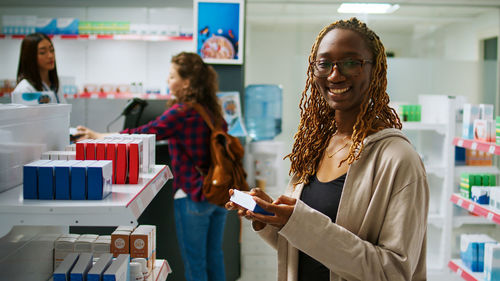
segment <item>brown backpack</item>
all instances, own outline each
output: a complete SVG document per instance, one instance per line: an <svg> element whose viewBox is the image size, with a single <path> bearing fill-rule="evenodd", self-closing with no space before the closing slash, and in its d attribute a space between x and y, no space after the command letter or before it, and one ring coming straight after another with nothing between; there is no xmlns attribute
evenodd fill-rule
<svg viewBox="0 0 500 281"><path fill-rule="evenodd" d="M219 124L215 127L210 118L202 106L198 104L193 104L193 108L197 110L211 130L210 143L210 150L211 162L207 174L203 174L197 166L198 171L204 176L202 191L207 200L212 203L223 207L229 200L229 188L248 191L249 187L246 181L246 173L243 167L242 161L244 154L244 149L238 138L232 136L226 133Z"/></svg>

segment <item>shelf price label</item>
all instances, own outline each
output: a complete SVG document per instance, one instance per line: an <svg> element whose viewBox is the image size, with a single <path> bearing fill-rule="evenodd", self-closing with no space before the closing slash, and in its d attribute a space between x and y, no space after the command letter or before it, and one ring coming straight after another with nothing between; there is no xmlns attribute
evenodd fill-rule
<svg viewBox="0 0 500 281"><path fill-rule="evenodd" d="M457 268L457 273L459 276L463 276L462 275L463 272L461 268Z"/></svg>
<svg viewBox="0 0 500 281"><path fill-rule="evenodd" d="M477 149L477 145L479 145L475 142L474 141L471 145L471 149L476 150Z"/></svg>
<svg viewBox="0 0 500 281"><path fill-rule="evenodd" d="M471 212L475 211L474 210L474 205L473 204L469 204L468 210Z"/></svg>
<svg viewBox="0 0 500 281"><path fill-rule="evenodd" d="M491 145L489 148L488 153L493 154L495 151L495 145Z"/></svg>
<svg viewBox="0 0 500 281"><path fill-rule="evenodd" d="M493 217L494 217L493 213L489 212L488 213L486 217L488 220L493 221Z"/></svg>
<svg viewBox="0 0 500 281"><path fill-rule="evenodd" d="M463 200L462 199L458 199L457 204L456 202L457 206L462 207Z"/></svg>
<svg viewBox="0 0 500 281"><path fill-rule="evenodd" d="M457 143L457 146L462 147L463 147L463 141L464 143L463 139L459 139Z"/></svg>

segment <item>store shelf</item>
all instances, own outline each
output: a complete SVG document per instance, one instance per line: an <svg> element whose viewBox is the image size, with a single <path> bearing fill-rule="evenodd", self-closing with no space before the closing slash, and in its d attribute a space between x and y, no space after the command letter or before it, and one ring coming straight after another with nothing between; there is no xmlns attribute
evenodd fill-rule
<svg viewBox="0 0 500 281"><path fill-rule="evenodd" d="M101 200L24 200L22 193L22 186L0 193L0 219L3 231L9 231L12 225L70 225L99 226L106 225L110 226L136 224L138 218L141 214L167 181L173 177L169 168L164 165L156 165L154 173L142 175L137 185L113 185L112 190L112 194Z"/></svg>
<svg viewBox="0 0 500 281"><path fill-rule="evenodd" d="M435 131L440 134L445 134L447 129L447 124L443 123L432 123L412 122L403 122L402 127L403 130L416 130L420 131L425 130Z"/></svg>
<svg viewBox="0 0 500 281"><path fill-rule="evenodd" d="M486 218L488 220L500 224L500 212L497 210L490 209L488 205L484 205L478 204L469 199L463 197L458 194L453 194L450 200L455 204L460 207L465 209L475 214Z"/></svg>
<svg viewBox="0 0 500 281"><path fill-rule="evenodd" d="M449 261L448 266L452 271L456 273L462 278L467 281L477 281L484 280L483 273L481 272L473 272L466 267L460 259L451 259L453 260Z"/></svg>
<svg viewBox="0 0 500 281"><path fill-rule="evenodd" d="M124 93L112 92L88 92L86 93L81 93L73 95L69 95L65 94L64 97L67 99L130 99L135 97L147 100L166 100L171 98L171 95L159 94L143 94L127 93L129 92Z"/></svg>
<svg viewBox="0 0 500 281"><path fill-rule="evenodd" d="M477 166L464 165L460 166L455 166L455 173L456 175L460 175L462 173L485 173L496 174L500 174L500 169L496 166Z"/></svg>
<svg viewBox="0 0 500 281"><path fill-rule="evenodd" d="M424 164L426 171L428 174L432 174L438 177L445 177L446 175L446 173L447 167L446 167L442 165L426 164Z"/></svg>
<svg viewBox="0 0 500 281"><path fill-rule="evenodd" d="M453 140L453 144L456 146L465 148L475 150L481 151L493 154L500 155L500 146L492 142L484 142L476 140L466 139L455 137Z"/></svg>
<svg viewBox="0 0 500 281"><path fill-rule="evenodd" d="M160 259L155 261L154 270L155 281L165 281L170 273L172 272L170 266L166 260L165 260Z"/></svg>
<svg viewBox="0 0 500 281"><path fill-rule="evenodd" d="M133 41L192 41L192 36L178 36L156 35L144 35L122 34L82 34L80 35L52 35L48 36L52 39L71 40L110 40ZM10 35L0 34L0 39L21 39L25 38L25 35Z"/></svg>
<svg viewBox="0 0 500 281"><path fill-rule="evenodd" d="M428 217L428 223L433 225L438 228L440 228L444 225L445 217L439 214L429 214Z"/></svg>
<svg viewBox="0 0 500 281"><path fill-rule="evenodd" d="M478 225L493 224L495 223L483 217L479 216L463 215L465 216L454 216L453 219L453 226L456 228L460 227L463 225Z"/></svg>

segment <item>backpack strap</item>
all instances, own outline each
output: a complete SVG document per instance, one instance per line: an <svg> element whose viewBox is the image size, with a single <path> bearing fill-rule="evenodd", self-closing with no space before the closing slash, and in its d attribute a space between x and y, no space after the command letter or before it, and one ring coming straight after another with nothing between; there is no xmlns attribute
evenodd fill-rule
<svg viewBox="0 0 500 281"><path fill-rule="evenodd" d="M208 114L202 106L198 103L193 103L192 106L202 117L210 129L213 131L217 128L221 127L219 126L215 127Z"/></svg>

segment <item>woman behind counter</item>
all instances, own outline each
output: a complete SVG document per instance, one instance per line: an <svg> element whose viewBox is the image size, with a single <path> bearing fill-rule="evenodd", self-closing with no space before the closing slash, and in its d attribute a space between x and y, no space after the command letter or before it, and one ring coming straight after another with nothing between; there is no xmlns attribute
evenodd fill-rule
<svg viewBox="0 0 500 281"><path fill-rule="evenodd" d="M23 94L28 93L42 92L42 95L36 97L35 103L66 103L65 99L59 92L59 79L57 73L54 45L48 36L42 33L34 33L26 36L22 41L17 76L17 85L12 94L12 103L33 104L33 101L30 102L28 95L23 98Z"/></svg>

